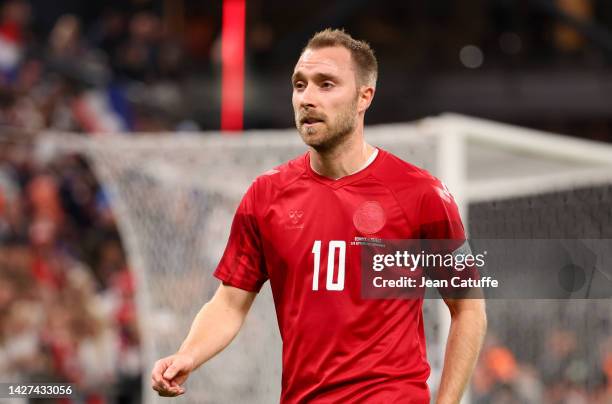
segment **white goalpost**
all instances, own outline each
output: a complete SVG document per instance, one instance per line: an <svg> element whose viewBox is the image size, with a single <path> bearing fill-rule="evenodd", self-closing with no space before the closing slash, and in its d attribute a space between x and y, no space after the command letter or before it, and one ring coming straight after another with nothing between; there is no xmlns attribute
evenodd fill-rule
<svg viewBox="0 0 612 404"><path fill-rule="evenodd" d="M51 132L41 135L38 146L45 154L81 153L88 158L98 179L108 194L137 282L137 294L143 345L145 403L163 402L149 388L149 372L155 360L172 353L178 348L199 308L211 297L218 284L212 273L224 249L234 211L243 193L256 176L304 152L305 148L295 130L249 131L239 137L224 137L217 133L117 135L84 136L73 134ZM597 206L594 220L603 224L589 233L592 238L612 238L612 220L603 206L612 201L612 146L454 114L444 114L412 123L366 127L367 140L432 173L442 179L454 195L469 233L476 237L509 237L521 225L514 218L521 213L527 197L538 206L548 200L586 194L584 205L566 206L576 212L569 220L582 221L584 206ZM174 401L182 403L271 403L279 400L281 375L281 343L270 291L267 284L258 297L239 336L228 348L200 369L188 382L186 395ZM447 311L440 301L432 300L425 303L428 354L432 365L432 391L437 388L435 381L439 378L449 321ZM611 305L604 300L598 308L604 317ZM556 224L551 222L549 232L557 236Z"/></svg>

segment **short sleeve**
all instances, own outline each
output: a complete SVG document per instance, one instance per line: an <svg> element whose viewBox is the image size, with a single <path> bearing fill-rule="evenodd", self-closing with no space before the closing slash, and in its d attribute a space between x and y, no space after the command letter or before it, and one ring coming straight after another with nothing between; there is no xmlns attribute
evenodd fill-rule
<svg viewBox="0 0 612 404"><path fill-rule="evenodd" d="M452 285L451 278L455 277L462 281L479 279L480 275L473 262L466 261L466 257L473 256L470 246L466 238L464 229L456 202L444 184L436 179L426 190L423 196L420 213L421 219L420 227L422 242L426 251L447 257L452 256L453 260L449 261L454 267L452 271L447 268L429 268L426 272L431 279L446 280L448 285ZM474 289L466 286L449 286L437 288L442 296L450 298L471 297L475 296L468 293Z"/></svg>
<svg viewBox="0 0 612 404"><path fill-rule="evenodd" d="M227 245L223 255L213 275L225 284L249 291L258 292L268 278L263 253L261 237L255 210L256 203L255 198L255 189L256 183L254 183L244 196L234 216Z"/></svg>
<svg viewBox="0 0 612 404"><path fill-rule="evenodd" d="M440 180L436 180L427 185L422 197L419 215L419 230L421 239L426 239L465 240L465 233L458 208L452 196L444 184Z"/></svg>

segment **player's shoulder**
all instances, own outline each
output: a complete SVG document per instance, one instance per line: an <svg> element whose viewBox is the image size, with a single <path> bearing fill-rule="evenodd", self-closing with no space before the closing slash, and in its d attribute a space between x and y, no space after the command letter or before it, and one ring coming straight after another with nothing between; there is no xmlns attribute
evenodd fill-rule
<svg viewBox="0 0 612 404"><path fill-rule="evenodd" d="M398 188L402 189L407 187L413 190L425 191L442 186L442 182L427 170L410 163L387 151L383 151L384 155L384 161L375 175L390 188Z"/></svg>
<svg viewBox="0 0 612 404"><path fill-rule="evenodd" d="M385 157L384 164L378 172L379 180L385 184L393 193L403 206L440 206L454 203L454 200L445 184L439 179L426 170L407 162L392 154L387 152Z"/></svg>
<svg viewBox="0 0 612 404"><path fill-rule="evenodd" d="M302 154L302 155L275 167L259 175L254 181L252 187L256 189L259 193L267 194L268 196L272 196L277 192L285 188L303 176L306 171L306 154Z"/></svg>

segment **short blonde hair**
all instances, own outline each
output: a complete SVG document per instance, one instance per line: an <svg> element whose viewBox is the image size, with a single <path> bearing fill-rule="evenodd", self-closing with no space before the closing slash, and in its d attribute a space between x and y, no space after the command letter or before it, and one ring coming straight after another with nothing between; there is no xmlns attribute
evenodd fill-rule
<svg viewBox="0 0 612 404"><path fill-rule="evenodd" d="M375 87L378 73L378 63L373 50L367 42L354 39L342 29L334 29L328 28L314 34L302 51L302 53L308 49L319 49L327 47L334 47L338 46L343 47L350 51L352 60L356 68L357 76L356 76L358 85L367 85Z"/></svg>

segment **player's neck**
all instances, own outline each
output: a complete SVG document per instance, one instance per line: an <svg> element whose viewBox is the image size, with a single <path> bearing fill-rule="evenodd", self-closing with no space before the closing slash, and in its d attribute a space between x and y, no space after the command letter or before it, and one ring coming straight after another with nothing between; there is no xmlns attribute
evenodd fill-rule
<svg viewBox="0 0 612 404"><path fill-rule="evenodd" d="M321 153L311 148L310 155L310 164L312 169L317 173L328 178L337 179L350 175L361 170L375 151L375 147L365 142L363 136L353 136L347 141L332 150Z"/></svg>

